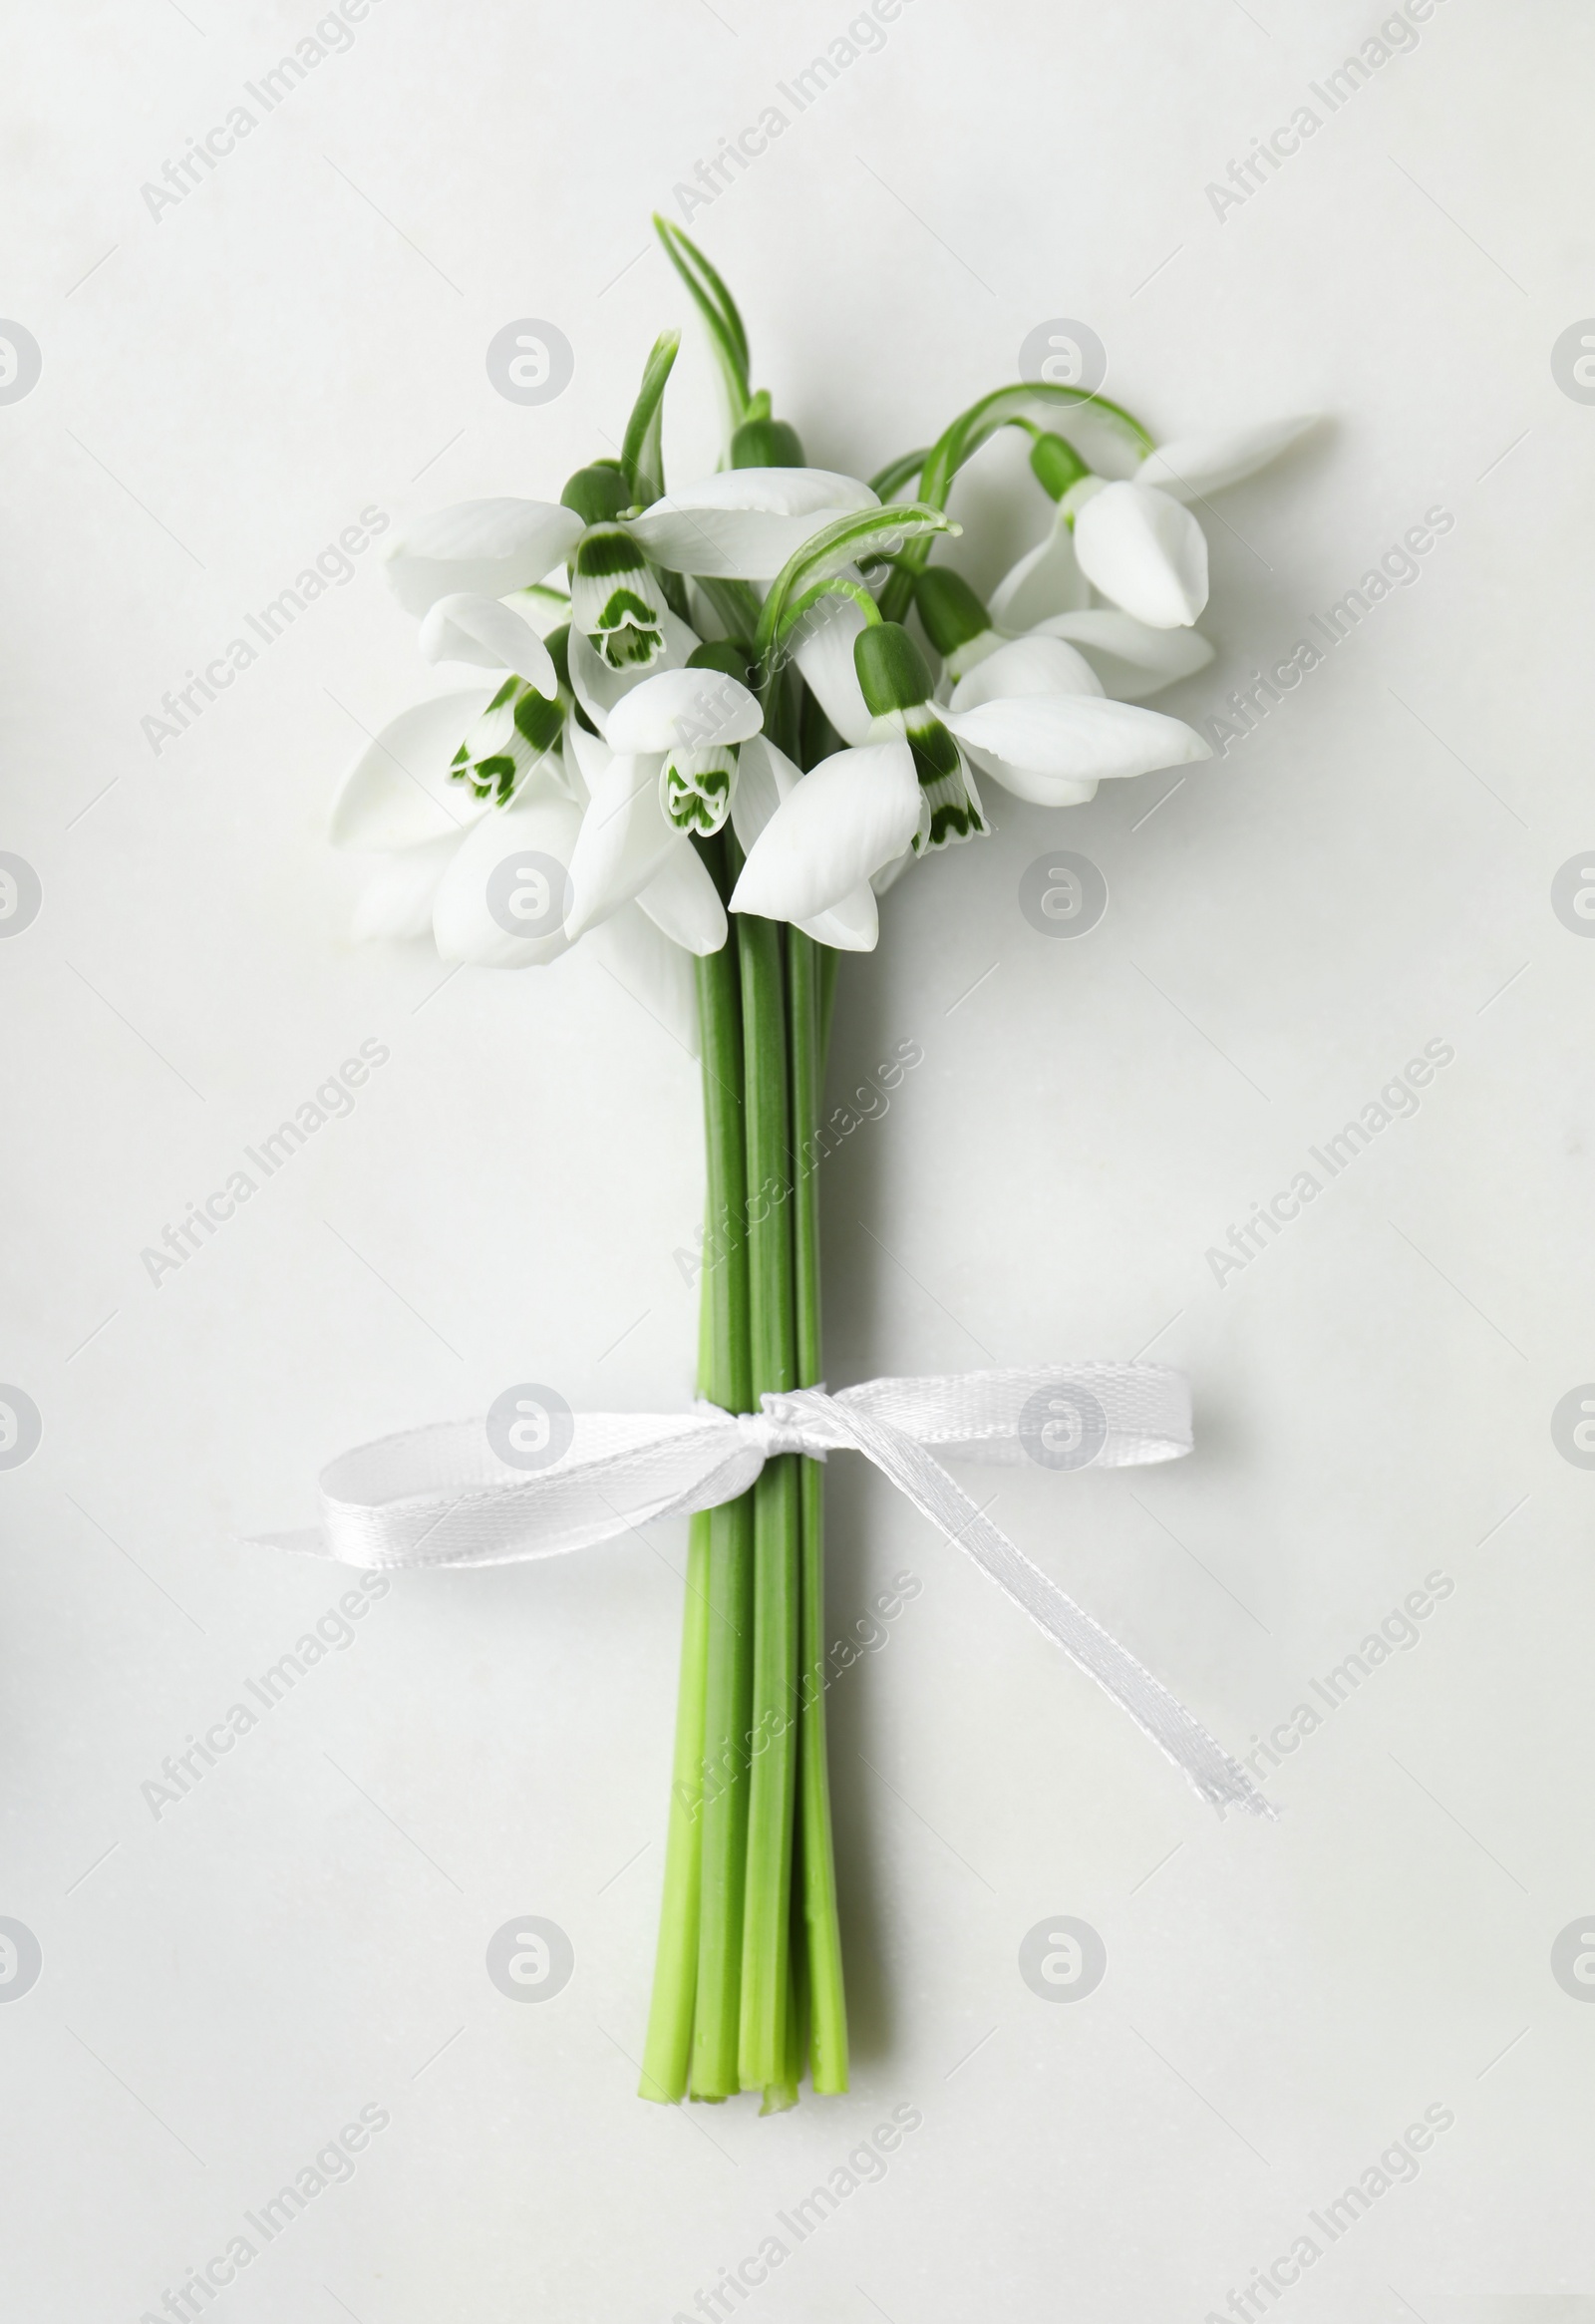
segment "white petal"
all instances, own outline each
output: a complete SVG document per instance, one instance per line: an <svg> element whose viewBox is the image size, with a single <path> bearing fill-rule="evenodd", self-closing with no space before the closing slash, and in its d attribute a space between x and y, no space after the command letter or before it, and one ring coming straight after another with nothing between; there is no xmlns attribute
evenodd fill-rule
<svg viewBox="0 0 1595 2324"><path fill-rule="evenodd" d="M607 739L612 749L620 753L663 752L675 749L706 750L738 744L761 730L762 714L757 697L739 680L713 668L676 670L650 674L610 711Z"/></svg>
<svg viewBox="0 0 1595 2324"><path fill-rule="evenodd" d="M563 745L567 774L573 774L581 794L589 797L614 755L603 738L590 732L577 717L567 718L563 739Z"/></svg>
<svg viewBox="0 0 1595 2324"><path fill-rule="evenodd" d="M768 583L811 537L849 509L830 507L805 515L786 515L755 510L713 509L670 511L632 520L627 528L656 563L683 574Z"/></svg>
<svg viewBox="0 0 1595 2324"><path fill-rule="evenodd" d="M731 818L734 830L746 856L751 852L778 808L802 778L799 768L766 737L761 735L746 742L740 751L738 779L733 795Z"/></svg>
<svg viewBox="0 0 1595 2324"><path fill-rule="evenodd" d="M567 558L583 528L580 517L561 505L510 498L474 500L417 516L402 526L385 560L391 584L407 611L423 616L440 597L456 592L472 592L495 599L537 581Z"/></svg>
<svg viewBox="0 0 1595 2324"><path fill-rule="evenodd" d="M1206 540L1191 513L1164 494L1130 483L1114 483L1085 502L1076 517L1075 544L1082 571L1104 595L1153 628L1164 629L1191 624L1206 605L1208 586Z"/></svg>
<svg viewBox="0 0 1595 2324"><path fill-rule="evenodd" d="M659 617L665 645L661 654L650 667L613 670L597 652L585 634L572 626L569 637L569 666L573 692L600 735L606 732L610 711L632 691L663 673L684 668L690 654L700 642L696 633L680 618L667 610Z"/></svg>
<svg viewBox="0 0 1595 2324"><path fill-rule="evenodd" d="M869 883L872 893L878 898L883 897L917 858L910 849L906 849L889 861L871 876Z"/></svg>
<svg viewBox="0 0 1595 2324"><path fill-rule="evenodd" d="M1058 796L1057 787L1138 775L1157 769L1209 759L1211 747L1189 727L1161 714L1092 695L1056 695L998 701L964 713L944 712L944 722L969 751L977 765L1018 796L1047 804L1075 804Z"/></svg>
<svg viewBox="0 0 1595 2324"><path fill-rule="evenodd" d="M497 688L476 688L439 697L405 710L363 748L343 778L333 804L329 836L335 847L381 850L409 847L467 828L486 812L486 803L474 800L469 786L449 781L449 768L464 739Z"/></svg>
<svg viewBox="0 0 1595 2324"><path fill-rule="evenodd" d="M507 970L545 964L567 950L571 941L559 920L569 889L564 877L580 829L580 813L566 801L544 798L527 807L518 801L509 810L493 812L470 833L447 870L438 892L432 923L442 958ZM521 914L529 911L543 932L526 937L513 932L517 902ZM527 855L543 859L527 864Z"/></svg>
<svg viewBox="0 0 1595 2324"><path fill-rule="evenodd" d="M726 471L664 498L626 527L655 560L679 572L756 580L771 580L799 546L836 517L878 504L871 489L852 478L813 469L753 469Z"/></svg>
<svg viewBox="0 0 1595 2324"><path fill-rule="evenodd" d="M920 789L907 743L891 742L838 752L808 772L787 797L750 853L732 900L732 908L779 919L803 920L837 905L848 893L906 846L920 824Z"/></svg>
<svg viewBox="0 0 1595 2324"><path fill-rule="evenodd" d="M1057 515L1050 535L1012 567L990 597L989 608L993 621L1010 630L1023 631L1051 614L1087 605L1090 597L1089 585L1081 571L1071 528Z"/></svg>
<svg viewBox="0 0 1595 2324"><path fill-rule="evenodd" d="M540 637L545 638L555 630L569 623L570 603L568 592L546 582L510 592L504 601L525 619Z"/></svg>
<svg viewBox="0 0 1595 2324"><path fill-rule="evenodd" d="M648 1016L695 1059L699 1055L700 1043L695 974L691 955L667 937L635 902L624 905L587 937L612 974L638 1002Z"/></svg>
<svg viewBox="0 0 1595 2324"><path fill-rule="evenodd" d="M721 471L673 492L644 511L644 519L671 510L745 510L793 516L810 515L822 509L837 512L878 506L877 495L864 483L842 473L805 468L746 468Z"/></svg>
<svg viewBox="0 0 1595 2324"><path fill-rule="evenodd" d="M1069 641L1092 666L1107 693L1119 700L1136 701L1204 668L1215 657L1212 643L1193 629L1154 629L1119 609L1103 607L1059 615L1039 625L1036 634Z"/></svg>
<svg viewBox="0 0 1595 2324"><path fill-rule="evenodd" d="M571 860L572 895L566 926L572 941L632 898L653 878L671 848L684 843L683 836L666 822L659 800L659 756L616 756L595 784Z"/></svg>
<svg viewBox="0 0 1595 2324"><path fill-rule="evenodd" d="M429 662L462 661L489 669L512 672L527 680L536 691L552 701L557 692L557 673L542 639L520 615L495 599L461 591L439 599L424 617L420 634L421 651Z"/></svg>
<svg viewBox="0 0 1595 2324"><path fill-rule="evenodd" d="M1056 694L1101 696L1105 689L1084 656L1056 636L1032 635L1006 643L980 662L960 680L951 697L951 707L960 713L996 700Z"/></svg>
<svg viewBox="0 0 1595 2324"><path fill-rule="evenodd" d="M1243 429L1178 440L1157 449L1142 464L1134 479L1139 485L1156 487L1182 502L1214 493L1262 469L1316 424L1317 414L1270 421Z"/></svg>
<svg viewBox="0 0 1595 2324"><path fill-rule="evenodd" d="M792 649L800 673L837 733L851 746L868 742L873 721L863 699L854 663L853 644L867 623L865 613L853 599L837 593L820 598L797 623L792 634Z"/></svg>
<svg viewBox="0 0 1595 2324"><path fill-rule="evenodd" d="M685 838L668 852L660 869L635 898L640 908L667 937L690 953L702 955L721 950L728 935L727 916L713 878L695 847Z"/></svg>
<svg viewBox="0 0 1595 2324"><path fill-rule="evenodd" d="M866 879L829 909L796 923L801 932L816 942L840 951L870 951L877 946L879 929L875 892Z"/></svg>
<svg viewBox="0 0 1595 2324"><path fill-rule="evenodd" d="M461 841L458 834L453 834L374 859L352 915L351 932L352 941L399 941L432 936L434 899L441 881Z"/></svg>

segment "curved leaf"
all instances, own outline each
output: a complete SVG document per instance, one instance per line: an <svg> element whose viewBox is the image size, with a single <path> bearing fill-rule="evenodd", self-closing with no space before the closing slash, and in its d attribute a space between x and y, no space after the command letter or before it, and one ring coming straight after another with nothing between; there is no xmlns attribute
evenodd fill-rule
<svg viewBox="0 0 1595 2324"><path fill-rule="evenodd" d="M662 420L665 389L680 345L679 331L661 333L648 357L639 391L626 430L620 459L634 506L645 507L664 496L665 488L662 452Z"/></svg>
<svg viewBox="0 0 1595 2324"><path fill-rule="evenodd" d="M656 211L653 222L667 254L700 311L723 375L733 430L745 420L750 402L750 352L745 328L734 298L715 268L680 227Z"/></svg>
<svg viewBox="0 0 1595 2324"><path fill-rule="evenodd" d="M920 474L930 456L928 447L904 455L890 463L869 481L871 489L883 502L893 499Z"/></svg>
<svg viewBox="0 0 1595 2324"><path fill-rule="evenodd" d="M793 556L771 584L761 617L756 644L762 658L769 656L781 638L786 612L816 584L837 576L862 557L906 555L938 532L955 532L959 529L941 509L915 504L872 508L849 513L818 531Z"/></svg>

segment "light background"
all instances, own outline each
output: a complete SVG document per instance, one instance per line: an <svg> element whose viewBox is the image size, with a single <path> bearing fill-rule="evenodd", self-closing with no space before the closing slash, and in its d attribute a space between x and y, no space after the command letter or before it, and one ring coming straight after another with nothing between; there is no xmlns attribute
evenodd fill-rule
<svg viewBox="0 0 1595 2324"><path fill-rule="evenodd" d="M140 722L358 515L558 486L617 439L654 332L685 325L666 448L678 478L714 460L710 368L647 215L848 26L846 6L374 4L353 38L181 201L153 218L140 191L318 20L314 7L147 0L14 14L3 310L42 345L40 384L1 413L6 846L37 867L45 908L1 954L9 1118L1 1368L43 1411L43 1446L1 1481L3 1912L37 1933L44 1974L1 2015L9 2314L40 2324L139 2318L369 2102L392 2126L215 2303L236 2324L668 2320L900 2104L925 2118L891 2161L750 2298L768 2318L933 2324L977 2313L1198 2324L1433 2104L1455 2126L1279 2304L1300 2320L1427 2316L1430 2295L1588 2292L1595 2019L1551 1978L1552 1939L1595 1903L1589 1740L1591 1475L1557 1455L1551 1410L1595 1372L1589 1196L1594 954L1550 910L1552 874L1589 840L1592 409L1558 391L1549 350L1595 303L1588 12L1447 0L1333 118L1307 92L1382 23L1377 5L1169 0L1122 10L919 0L691 224L745 303L756 369L818 462L866 474L1006 378L1038 322L1083 317L1109 347L1110 386L1166 437L1316 407L1330 424L1209 516L1217 664L1161 705L1203 718L1437 504L1454 528L1259 730L1207 769L1111 787L1065 823L997 796L995 839L937 861L890 896L879 954L844 970L831 1086L837 1101L903 1038L926 1060L826 1168L828 1376L1148 1353L1193 1377L1196 1456L1140 1475L1005 1478L997 1518L1242 1751L1437 1568L1453 1591L1270 1781L1278 1825L1215 1821L1116 1711L856 1463L830 1468L835 1627L903 1568L923 1590L831 1697L856 2058L853 2095L761 2123L748 2103L672 2114L633 2097L659 1882L684 1537L671 1526L541 1568L408 1579L189 1796L155 1820L140 1788L332 1605L349 1577L239 1543L310 1516L317 1468L342 1447L547 1379L575 1405L669 1409L690 1395L695 1300L673 1256L701 1215L696 1069L585 949L548 974L450 976L424 949L354 951L324 805L351 750L427 681L371 554L159 758ZM367 1037L392 1051L359 1100L159 1291L139 1254ZM1219 1287L1203 1255L1433 1038L1455 1062L1263 1257ZM1103 866L1112 906L1085 941L1045 942L1018 912L1021 871L1060 840ZM1018 459L998 452L968 482L966 567L988 581L1042 526ZM486 1938L517 1913L558 1921L577 1957L563 1994L516 2008L485 1977ZM517 316L555 320L577 353L570 389L529 411L488 385L485 343ZM1102 1931L1109 1976L1074 2006L1043 2005L1017 1974L1024 1932L1062 1912ZM1304 103L1324 126L1222 221L1204 188Z"/></svg>

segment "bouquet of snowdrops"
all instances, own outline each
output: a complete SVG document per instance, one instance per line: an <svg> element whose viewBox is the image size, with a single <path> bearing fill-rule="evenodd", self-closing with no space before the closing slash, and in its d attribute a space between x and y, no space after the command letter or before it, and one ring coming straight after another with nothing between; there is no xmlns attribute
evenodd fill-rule
<svg viewBox="0 0 1595 2324"><path fill-rule="evenodd" d="M1271 460L1307 423L1290 421L1158 448L1136 418L1105 397L1043 380L996 390L867 483L805 466L798 435L751 385L748 337L719 273L675 225L655 223L708 330L730 406L724 466L706 481L666 490L661 415L680 335L664 334L649 355L620 456L579 469L554 501L480 499L402 525L388 569L429 661L470 664L489 677L401 713L351 768L333 811L334 843L375 855L356 923L364 936L433 935L445 959L510 969L543 965L590 936L652 1005L694 1018L703 1075L707 1167L699 1395L732 1416L821 1379L817 1131L838 957L877 945L880 896L922 858L988 833L987 785L1047 807L1086 803L1102 783L1209 758L1192 728L1139 702L1212 659L1192 625L1207 601L1207 544L1188 505ZM778 1451L742 1496L692 1516L663 1906L641 2093L662 2102L763 2092L767 2108L794 2104L805 2067L816 2093L846 2089L848 2052L826 1754L822 1467ZM961 467L1002 428L1023 430L1052 520L986 603L934 551L957 527L945 510ZM1098 475L1058 424L1088 403L1134 464L1127 482Z"/></svg>

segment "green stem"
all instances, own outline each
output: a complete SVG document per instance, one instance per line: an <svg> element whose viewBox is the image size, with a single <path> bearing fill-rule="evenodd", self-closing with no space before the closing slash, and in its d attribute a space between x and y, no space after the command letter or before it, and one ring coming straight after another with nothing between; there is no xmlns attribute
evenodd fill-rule
<svg viewBox="0 0 1595 2324"><path fill-rule="evenodd" d="M789 1454L769 1459L754 1489L754 1681L744 1925L740 2064L744 2088L764 2089L783 2080L787 2045L791 1870L797 1753L794 1702L798 1652L799 1551L798 1460ZM779 923L742 914L738 937L742 983L749 1203L749 1287L753 1401L796 1385L793 1300L792 1167L782 941Z"/></svg>
<svg viewBox="0 0 1595 2324"><path fill-rule="evenodd" d="M686 2095L693 2032L699 1944L705 1693L709 1638L710 1512L700 1510L691 1519L666 1862L653 1990L639 2095L659 2103L677 2103Z"/></svg>
<svg viewBox="0 0 1595 2324"><path fill-rule="evenodd" d="M818 2093L842 2093L848 2088L848 2047L828 1777L825 1664L823 1467L807 1458L800 1462L800 1579L798 1820L813 2089ZM797 1170L794 1200L797 1384L815 1385L822 1375L817 1152L810 1142L818 1126L822 1093L823 1050L836 956L793 927L788 932L793 1108Z"/></svg>
<svg viewBox="0 0 1595 2324"><path fill-rule="evenodd" d="M738 2063L744 1879L749 1789L745 1772L753 1661L753 1513L749 1495L709 1512L707 1608L701 1789L701 1893L690 2087L695 2097L728 2098L741 2088ZM707 1390L713 1401L734 1414L750 1408L748 1255L745 1228L747 1206L738 939L734 932L723 950L698 960L710 1223L706 1241L702 1296L707 1304ZM724 878L723 849L705 849L714 870Z"/></svg>

